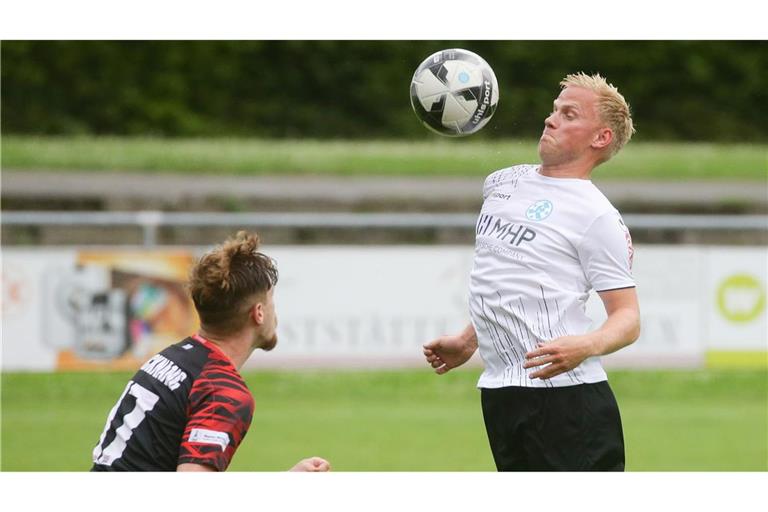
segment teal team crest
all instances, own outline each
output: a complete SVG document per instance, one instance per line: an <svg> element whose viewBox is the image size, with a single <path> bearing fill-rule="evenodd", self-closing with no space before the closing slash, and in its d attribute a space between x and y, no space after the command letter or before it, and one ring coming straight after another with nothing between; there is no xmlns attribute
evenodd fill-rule
<svg viewBox="0 0 768 512"><path fill-rule="evenodd" d="M528 208L526 212L526 217L530 220L537 221L541 221L545 219L552 213L553 209L553 205L551 201L547 200L538 200Z"/></svg>

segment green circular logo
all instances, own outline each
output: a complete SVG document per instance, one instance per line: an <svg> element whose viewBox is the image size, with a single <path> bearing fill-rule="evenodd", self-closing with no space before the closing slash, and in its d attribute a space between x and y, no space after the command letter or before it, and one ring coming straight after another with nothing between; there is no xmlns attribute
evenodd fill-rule
<svg viewBox="0 0 768 512"><path fill-rule="evenodd" d="M766 301L765 289L761 282L753 276L748 274L734 274L725 279L718 288L717 295L717 302L719 311L727 320L737 323L744 323L749 322L760 316L765 307Z"/></svg>

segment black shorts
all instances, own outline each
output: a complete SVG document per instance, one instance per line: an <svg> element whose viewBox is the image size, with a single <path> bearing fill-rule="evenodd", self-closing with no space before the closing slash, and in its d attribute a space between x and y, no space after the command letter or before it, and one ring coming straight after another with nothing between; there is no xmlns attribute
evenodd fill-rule
<svg viewBox="0 0 768 512"><path fill-rule="evenodd" d="M625 462L623 434L619 411L615 398L607 381L597 383L553 388L507 387L481 390L482 407L485 425L496 466L499 471L623 471Z"/></svg>

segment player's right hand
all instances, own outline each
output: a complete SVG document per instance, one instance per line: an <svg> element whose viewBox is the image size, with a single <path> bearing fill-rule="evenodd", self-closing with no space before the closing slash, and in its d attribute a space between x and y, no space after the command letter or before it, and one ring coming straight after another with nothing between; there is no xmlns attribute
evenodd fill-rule
<svg viewBox="0 0 768 512"><path fill-rule="evenodd" d="M477 345L459 335L446 335L431 341L423 346L423 352L427 362L434 368L437 374L443 374L463 364L471 358L477 347Z"/></svg>
<svg viewBox="0 0 768 512"><path fill-rule="evenodd" d="M288 471L303 472L326 472L331 470L331 466L329 462L319 457L309 457L311 458L304 459L300 461Z"/></svg>

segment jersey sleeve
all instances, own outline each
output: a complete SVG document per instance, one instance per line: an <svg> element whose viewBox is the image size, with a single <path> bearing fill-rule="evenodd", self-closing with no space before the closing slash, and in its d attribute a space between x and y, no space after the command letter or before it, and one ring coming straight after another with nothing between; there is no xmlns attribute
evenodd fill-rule
<svg viewBox="0 0 768 512"><path fill-rule="evenodd" d="M188 419L181 441L178 464L193 463L210 466L222 472L228 467L235 452L246 434L252 419L254 408L253 397L240 378L224 369L214 366L203 370L192 386L189 397Z"/></svg>
<svg viewBox="0 0 768 512"><path fill-rule="evenodd" d="M579 259L584 272L590 285L597 291L606 291L624 288L635 287L635 282L631 272L634 252L629 231L618 212L614 210L603 214L595 220L585 233L578 247Z"/></svg>

